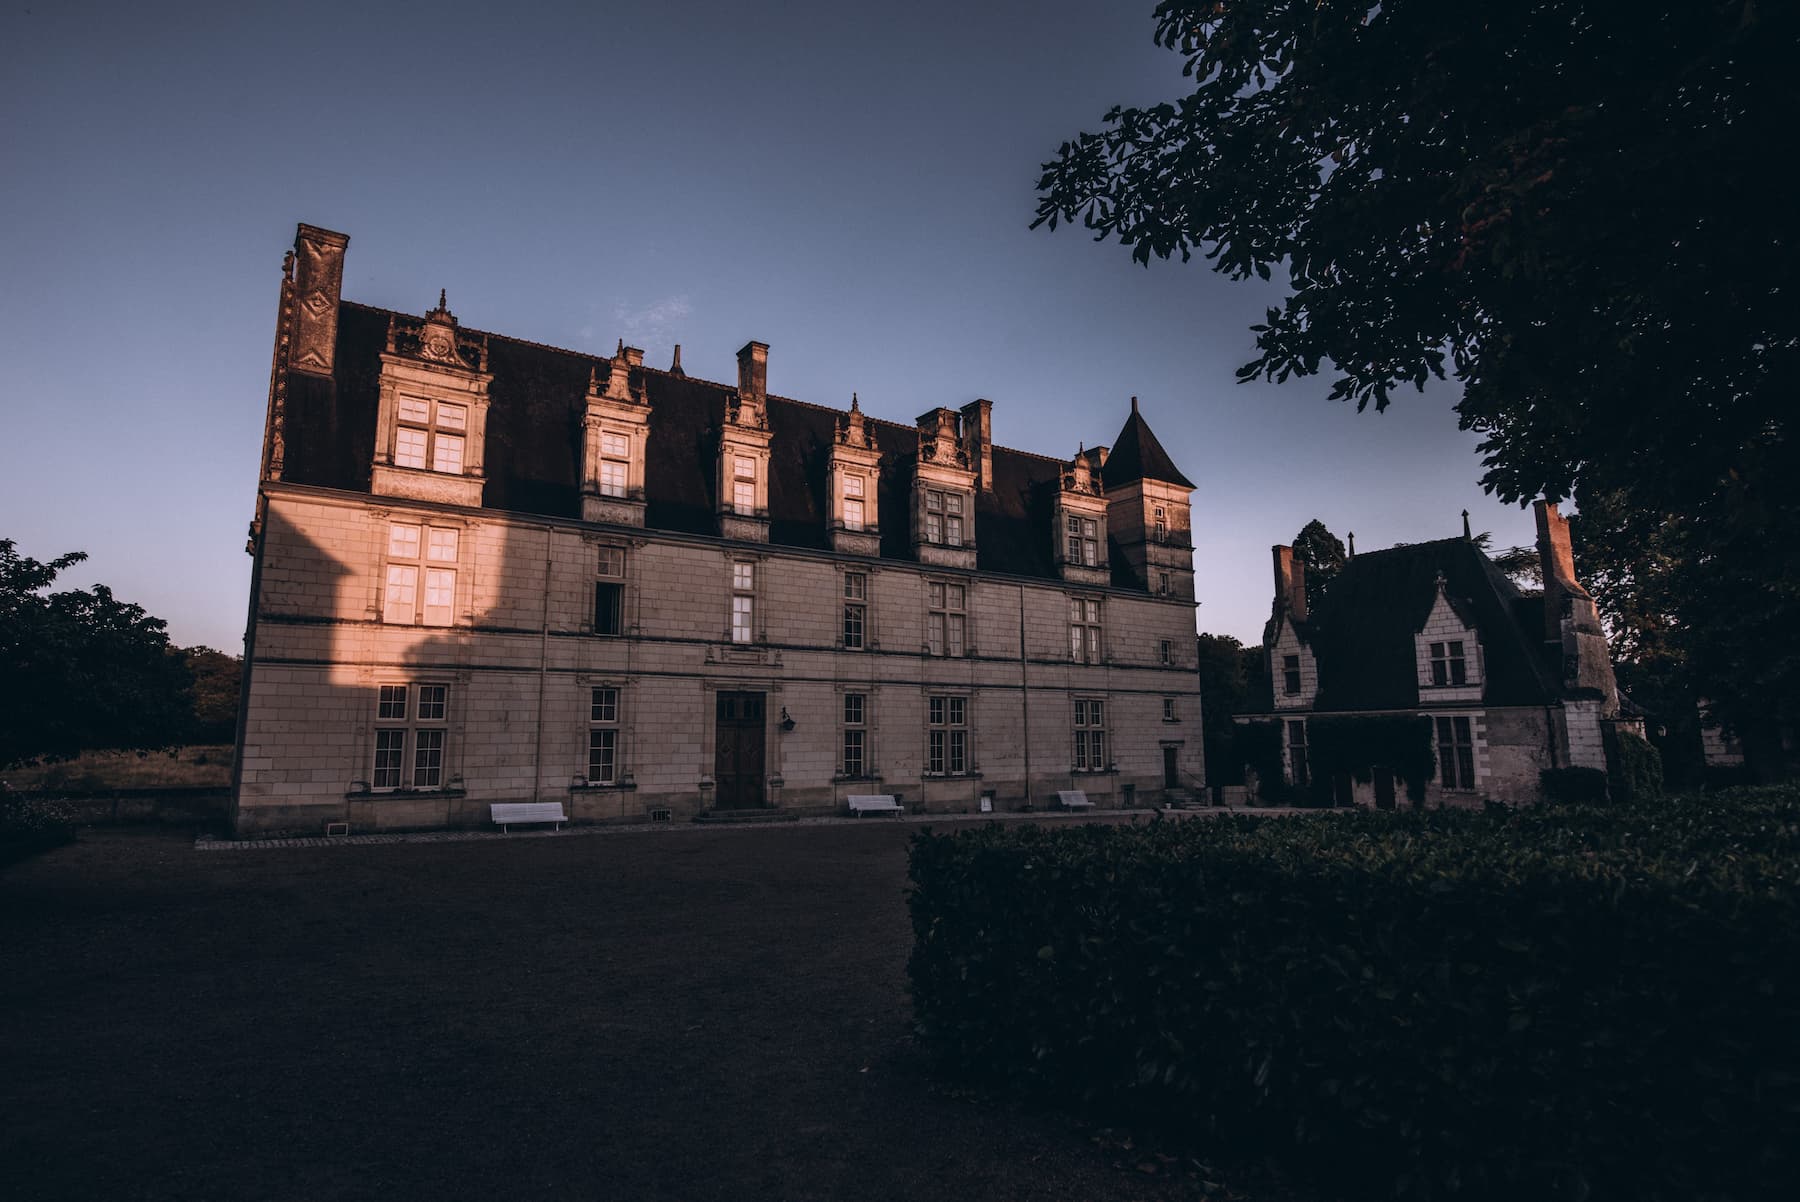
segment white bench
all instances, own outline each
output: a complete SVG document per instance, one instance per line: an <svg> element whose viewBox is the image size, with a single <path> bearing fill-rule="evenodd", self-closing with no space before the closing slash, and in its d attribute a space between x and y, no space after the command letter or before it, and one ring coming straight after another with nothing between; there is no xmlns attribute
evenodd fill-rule
<svg viewBox="0 0 1800 1202"><path fill-rule="evenodd" d="M893 795L849 795L846 800L852 816L859 817L866 813L892 813L896 815L903 813L903 808Z"/></svg>
<svg viewBox="0 0 1800 1202"><path fill-rule="evenodd" d="M511 824L551 822L559 826L568 820L562 802L543 802L539 803L494 803L490 805L491 821L508 831Z"/></svg>
<svg viewBox="0 0 1800 1202"><path fill-rule="evenodd" d="M1083 790L1061 790L1057 793L1061 806L1066 810L1085 810L1095 808L1095 804L1087 798Z"/></svg>

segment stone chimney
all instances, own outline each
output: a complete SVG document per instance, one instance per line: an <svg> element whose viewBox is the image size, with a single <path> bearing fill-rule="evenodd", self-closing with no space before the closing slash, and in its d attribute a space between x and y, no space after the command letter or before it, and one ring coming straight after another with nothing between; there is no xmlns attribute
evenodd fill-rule
<svg viewBox="0 0 1800 1202"><path fill-rule="evenodd" d="M991 491L993 487L993 469L991 423L992 401L985 399L979 399L961 408L964 445L976 476L975 485L978 491Z"/></svg>
<svg viewBox="0 0 1800 1202"><path fill-rule="evenodd" d="M1278 610L1283 609L1297 622L1305 622L1308 616L1305 583L1305 563L1294 556L1293 547L1278 545L1272 548L1274 569L1275 603Z"/></svg>
<svg viewBox="0 0 1800 1202"><path fill-rule="evenodd" d="M1561 641L1563 634L1562 620L1570 614L1572 601L1585 601L1591 606L1591 597L1576 578L1568 521L1558 513L1557 503L1539 499L1533 505L1537 531L1537 547L1542 567L1545 607L1545 640Z"/></svg>
<svg viewBox="0 0 1800 1202"><path fill-rule="evenodd" d="M294 301L292 339L288 364L290 369L317 375L331 376L335 361L335 345L345 257L349 236L301 223L297 228L293 264Z"/></svg>
<svg viewBox="0 0 1800 1202"><path fill-rule="evenodd" d="M760 409L765 405L767 393L766 381L768 345L752 340L738 351L738 389L741 401L752 402Z"/></svg>

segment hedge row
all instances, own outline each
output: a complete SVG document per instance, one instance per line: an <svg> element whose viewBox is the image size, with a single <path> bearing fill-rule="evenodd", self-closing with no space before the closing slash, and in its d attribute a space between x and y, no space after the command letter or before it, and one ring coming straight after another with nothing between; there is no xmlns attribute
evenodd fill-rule
<svg viewBox="0 0 1800 1202"><path fill-rule="evenodd" d="M1116 1122L1163 1123L1213 1153L1279 1157L1351 1197L1750 1199L1800 1197L1800 789L1786 788L1595 807L1159 821L1134 827L991 828L917 837L912 850L912 986L918 1031L947 1064L992 1082L1018 1083Z"/></svg>

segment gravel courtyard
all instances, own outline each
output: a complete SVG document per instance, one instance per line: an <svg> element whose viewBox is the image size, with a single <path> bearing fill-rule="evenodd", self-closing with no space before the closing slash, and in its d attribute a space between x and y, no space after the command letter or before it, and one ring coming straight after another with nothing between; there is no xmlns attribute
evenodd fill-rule
<svg viewBox="0 0 1800 1202"><path fill-rule="evenodd" d="M818 826L649 831L432 843L202 853L187 834L109 830L0 872L0 1148L11 1199L243 1198L946 1199L1146 1199L1196 1196L1194 1180L1143 1171L1141 1154L1099 1145L1073 1120L961 1096L936 1084L910 1038L904 968L911 938L903 894L909 823L874 820Z"/></svg>

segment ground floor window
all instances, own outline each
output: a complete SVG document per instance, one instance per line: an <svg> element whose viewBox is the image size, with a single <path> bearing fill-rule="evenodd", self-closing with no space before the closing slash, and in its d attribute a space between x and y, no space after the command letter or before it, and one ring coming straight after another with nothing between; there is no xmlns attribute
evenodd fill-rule
<svg viewBox="0 0 1800 1202"><path fill-rule="evenodd" d="M1292 783L1298 787L1306 787L1309 782L1309 766L1307 749L1306 726L1305 721L1288 721L1287 726L1289 755Z"/></svg>
<svg viewBox="0 0 1800 1202"><path fill-rule="evenodd" d="M844 777L861 777L867 775L867 696L861 693L844 693L840 772Z"/></svg>
<svg viewBox="0 0 1800 1202"><path fill-rule="evenodd" d="M618 779L619 739L619 691L616 687L604 686L591 689L590 698L588 757L586 779L589 784L614 785Z"/></svg>
<svg viewBox="0 0 1800 1202"><path fill-rule="evenodd" d="M449 686L441 683L407 683L381 684L377 690L377 708L371 788L378 791L413 789L441 789L445 783L449 703Z"/></svg>
<svg viewBox="0 0 1800 1202"><path fill-rule="evenodd" d="M1467 717L1440 717L1435 720L1441 785L1447 789L1471 790L1475 788L1474 752L1471 719Z"/></svg>
<svg viewBox="0 0 1800 1202"><path fill-rule="evenodd" d="M931 696L928 703L929 717L927 771L933 774L959 774L968 772L967 698L952 696Z"/></svg>

